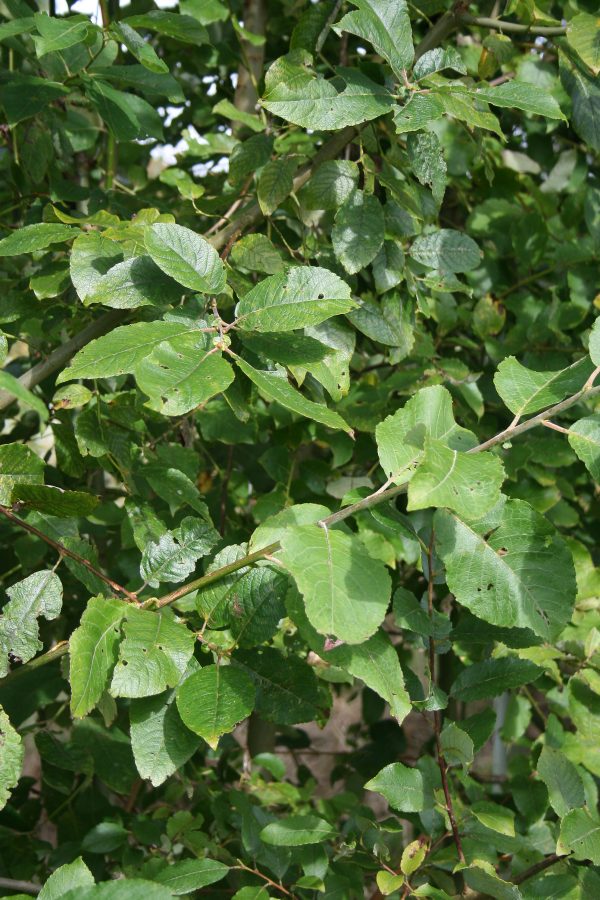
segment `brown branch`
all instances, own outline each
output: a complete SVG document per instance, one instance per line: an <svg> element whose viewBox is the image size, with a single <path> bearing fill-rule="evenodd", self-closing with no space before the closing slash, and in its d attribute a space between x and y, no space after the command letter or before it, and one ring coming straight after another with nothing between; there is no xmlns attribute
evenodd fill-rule
<svg viewBox="0 0 600 900"><path fill-rule="evenodd" d="M443 752L441 744L442 716L439 710L434 710L433 714L434 732L437 761L440 773L446 808L454 840L460 863L466 863L460 835L454 812L452 797L450 792L448 778L448 765ZM427 555L428 563L428 613L431 621L433 620L434 608L434 582L433 559L434 533L432 529ZM430 679L431 684L435 686L435 640L432 634L429 638L429 657Z"/></svg>
<svg viewBox="0 0 600 900"><path fill-rule="evenodd" d="M3 687L11 680L17 677L21 674L39 668L60 658L68 652L69 648L68 641L62 641L50 650L13 670L12 670L0 680Z"/></svg>
<svg viewBox="0 0 600 900"><path fill-rule="evenodd" d="M0 877L0 888L6 888L7 890L16 891L29 894L36 895L40 893L42 886L28 881Z"/></svg>
<svg viewBox="0 0 600 900"><path fill-rule="evenodd" d="M567 857L554 853L530 867L513 879L513 884L519 885L560 861L564 861Z"/></svg>
<svg viewBox="0 0 600 900"><path fill-rule="evenodd" d="M111 588L114 593L122 594L129 602L137 604L138 602L137 596L101 572L86 559L62 544L54 540L32 525L16 516L11 510L4 506L0 506L0 514L9 520L12 524L16 525L37 537L45 542L54 549L62 556L67 556L82 565Z"/></svg>

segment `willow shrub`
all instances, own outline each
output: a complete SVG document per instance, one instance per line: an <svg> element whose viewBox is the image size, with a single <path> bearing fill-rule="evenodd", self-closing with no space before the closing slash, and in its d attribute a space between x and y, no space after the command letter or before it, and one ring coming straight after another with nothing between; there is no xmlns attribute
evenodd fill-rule
<svg viewBox="0 0 600 900"><path fill-rule="evenodd" d="M592 898L600 896L600 572L597 567L600 458L598 280L600 245L600 28L593 0L509 0L499 20L466 3L355 0L343 2L181 0L178 8L154 9L150 0L102 0L98 15L35 7L34 0L1 0L1 370L0 508L4 599L0 619L0 884L7 895L156 900L186 894L242 900L382 897ZM348 723L344 749L327 749L329 710L359 696L361 715Z"/></svg>

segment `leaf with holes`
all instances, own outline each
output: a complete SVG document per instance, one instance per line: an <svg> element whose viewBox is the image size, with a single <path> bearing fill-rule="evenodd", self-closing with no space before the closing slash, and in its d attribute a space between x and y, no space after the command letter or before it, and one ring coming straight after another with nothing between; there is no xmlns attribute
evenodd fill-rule
<svg viewBox="0 0 600 900"><path fill-rule="evenodd" d="M153 587L157 587L162 582L181 582L195 570L197 560L209 553L220 537L210 522L195 517L185 517L178 528L171 532L166 532L155 541L148 542L144 548L140 568L142 579Z"/></svg>
<svg viewBox="0 0 600 900"><path fill-rule="evenodd" d="M97 705L108 686L110 677L118 658L118 650L121 637L121 624L127 610L125 604L120 600L96 597L89 600L78 628L72 633L69 643L69 680L71 688L71 712L76 719L85 716Z"/></svg>
<svg viewBox="0 0 600 900"><path fill-rule="evenodd" d="M60 579L54 571L39 571L12 585L6 590L9 600L4 606L0 615L0 678L8 673L9 657L15 657L24 662L32 659L43 646L39 638L38 618L42 617L49 621L58 617L61 611L63 591Z"/></svg>

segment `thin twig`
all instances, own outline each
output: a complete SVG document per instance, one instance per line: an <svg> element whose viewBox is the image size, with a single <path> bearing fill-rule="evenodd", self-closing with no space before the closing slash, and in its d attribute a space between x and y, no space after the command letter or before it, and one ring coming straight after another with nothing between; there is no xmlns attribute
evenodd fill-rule
<svg viewBox="0 0 600 900"><path fill-rule="evenodd" d="M563 861L567 858L554 853L530 867L513 879L513 883L516 885L522 884L522 883L560 861Z"/></svg>
<svg viewBox="0 0 600 900"><path fill-rule="evenodd" d="M138 602L137 596L101 572L86 559L62 544L54 540L35 527L26 522L18 517L8 508L0 505L0 514L16 525L32 534L45 542L54 549L62 556L67 556L74 560L86 568L105 583L110 586L113 592L122 594L129 602L137 604Z"/></svg>
<svg viewBox="0 0 600 900"><path fill-rule="evenodd" d="M448 766L441 745L442 718L439 710L434 710L433 715L435 743L438 767L440 772L446 807L454 841L460 862L465 864L465 858L460 835L454 812L453 803L448 781ZM434 533L432 529L428 550L428 613L431 621L433 620L434 610L434 576L433 559ZM432 686L435 685L435 640L432 634L429 638L429 657L430 679Z"/></svg>
<svg viewBox="0 0 600 900"><path fill-rule="evenodd" d="M565 26L540 26L510 22L495 18L481 17L473 16L465 13L459 16L460 21L468 24L497 30L501 32L508 32L518 34L530 34L549 37L554 36L561 36L566 34L567 30Z"/></svg>
<svg viewBox="0 0 600 900"><path fill-rule="evenodd" d="M255 875L260 878L273 888L281 892L285 895L291 897L295 896L280 883L274 881L266 875L261 872L257 869L246 866L241 860L238 860L238 865L230 867L233 869L240 869Z"/></svg>
<svg viewBox="0 0 600 900"><path fill-rule="evenodd" d="M5 888L9 890L35 895L40 893L42 886L28 881L0 877L0 888Z"/></svg>

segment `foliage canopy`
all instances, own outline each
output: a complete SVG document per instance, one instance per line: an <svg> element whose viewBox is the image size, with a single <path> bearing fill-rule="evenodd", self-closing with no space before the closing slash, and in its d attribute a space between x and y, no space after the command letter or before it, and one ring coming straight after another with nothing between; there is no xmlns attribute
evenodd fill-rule
<svg viewBox="0 0 600 900"><path fill-rule="evenodd" d="M0 636L0 884L7 897L155 899L189 895L242 900L387 897L600 897L600 575L597 549L600 464L600 323L596 320L600 247L600 23L593 0L512 0L500 5L394 0L188 0L160 9L149 0L101 0L97 14L33 0L0 0L0 281L0 540L2 544ZM344 746L326 743L332 728L344 730Z"/></svg>

